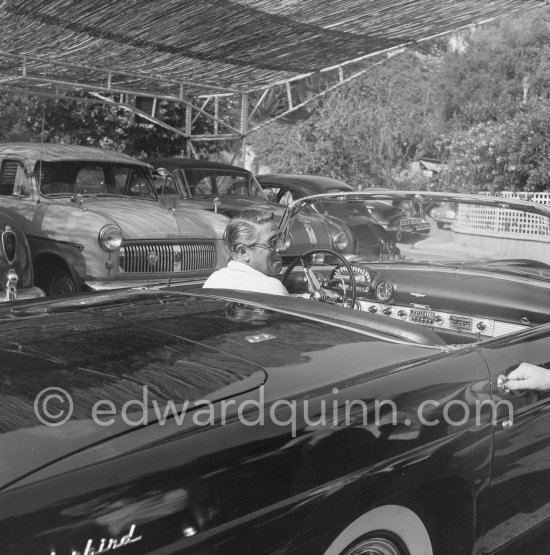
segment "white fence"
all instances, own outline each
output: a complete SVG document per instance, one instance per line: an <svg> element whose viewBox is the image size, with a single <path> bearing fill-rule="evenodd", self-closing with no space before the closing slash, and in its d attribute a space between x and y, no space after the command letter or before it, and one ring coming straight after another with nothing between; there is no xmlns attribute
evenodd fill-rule
<svg viewBox="0 0 550 555"><path fill-rule="evenodd" d="M484 196L496 196L504 198L512 198L520 200L530 201L542 204L549 205L550 203L550 192L539 192L535 193L529 192L515 192L505 191L497 194L493 194L486 192L481 192L477 195Z"/></svg>
<svg viewBox="0 0 550 555"><path fill-rule="evenodd" d="M453 231L461 236L461 243L483 248L496 252L503 250L509 253L515 252L518 257L536 258L550 262L550 218L513 209L487 206L461 204L458 211L457 218L452 227ZM503 198L512 198L550 205L550 193L533 193L529 194L505 192L498 195ZM481 196L492 196L488 194L480 193Z"/></svg>
<svg viewBox="0 0 550 555"><path fill-rule="evenodd" d="M460 205L457 217L457 226L465 231L488 233L517 238L519 235L526 239L530 237L534 239L550 236L550 220L546 217L506 208L468 205ZM550 193L525 193L501 192L498 196L504 198L509 198L550 205ZM488 193L479 193L480 196L492 196Z"/></svg>

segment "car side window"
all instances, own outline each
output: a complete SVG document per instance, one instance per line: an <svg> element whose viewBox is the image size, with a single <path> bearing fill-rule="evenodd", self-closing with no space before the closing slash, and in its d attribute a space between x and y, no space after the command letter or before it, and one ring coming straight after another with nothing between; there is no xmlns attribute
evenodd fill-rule
<svg viewBox="0 0 550 555"><path fill-rule="evenodd" d="M287 206L294 200L294 197L292 193L289 189L285 188L280 188L277 194L276 198L278 203L282 205Z"/></svg>
<svg viewBox="0 0 550 555"><path fill-rule="evenodd" d="M22 196L29 196L30 192L30 187L28 179L24 172L24 168L21 162L14 160L4 160L0 172L0 195L7 195L16 194Z"/></svg>
<svg viewBox="0 0 550 555"><path fill-rule="evenodd" d="M265 193L263 189L255 179L250 180L250 186L251 196L254 198L259 198L263 200L267 200L266 194Z"/></svg>
<svg viewBox="0 0 550 555"><path fill-rule="evenodd" d="M269 202L276 202L276 195L277 189L272 187L265 187L267 188L263 188L263 190L264 194Z"/></svg>
<svg viewBox="0 0 550 555"><path fill-rule="evenodd" d="M293 200L292 195L288 192L286 188L273 185L268 186L270 187L263 188L263 193L266 198L271 202L278 203L286 206Z"/></svg>

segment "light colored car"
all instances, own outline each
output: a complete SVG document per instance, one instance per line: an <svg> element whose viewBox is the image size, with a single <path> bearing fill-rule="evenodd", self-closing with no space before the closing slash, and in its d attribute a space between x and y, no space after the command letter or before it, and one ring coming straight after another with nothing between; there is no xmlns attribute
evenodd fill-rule
<svg viewBox="0 0 550 555"><path fill-rule="evenodd" d="M436 223L437 227L441 229L445 227L446 225L451 226L455 221L457 216L457 212L458 208L457 203L442 203L435 206L429 210L429 215Z"/></svg>
<svg viewBox="0 0 550 555"><path fill-rule="evenodd" d="M27 236L31 250L36 282L48 295L69 294L84 290L102 290L165 281L192 281L194 277L224 265L227 259L222 237L227 219L220 214L207 214L186 208L162 206L152 183L151 168L148 164L126 155L107 150L74 145L27 143L0 144L0 206L8 211Z"/></svg>

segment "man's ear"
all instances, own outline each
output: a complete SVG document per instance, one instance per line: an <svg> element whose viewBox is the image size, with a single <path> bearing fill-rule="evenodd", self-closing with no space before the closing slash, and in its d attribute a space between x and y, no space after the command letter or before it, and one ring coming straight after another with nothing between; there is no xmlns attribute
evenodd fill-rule
<svg viewBox="0 0 550 555"><path fill-rule="evenodd" d="M248 262L250 258L247 250L246 246L242 244L238 244L235 249L236 258L244 262Z"/></svg>

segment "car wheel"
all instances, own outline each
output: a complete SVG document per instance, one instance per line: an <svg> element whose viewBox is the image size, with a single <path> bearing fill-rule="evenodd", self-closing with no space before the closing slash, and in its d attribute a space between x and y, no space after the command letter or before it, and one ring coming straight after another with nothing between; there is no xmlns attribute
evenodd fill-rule
<svg viewBox="0 0 550 555"><path fill-rule="evenodd" d="M437 223L436 221L438 229L443 229L445 224L443 223L445 222L442 222L438 221Z"/></svg>
<svg viewBox="0 0 550 555"><path fill-rule="evenodd" d="M410 552L405 545L401 542L400 538L388 534L384 535L380 532L375 532L362 538L356 543L344 551L342 555L410 555Z"/></svg>
<svg viewBox="0 0 550 555"><path fill-rule="evenodd" d="M75 284L71 276L67 270L57 268L46 273L43 288L47 296L58 296L75 294L77 289Z"/></svg>
<svg viewBox="0 0 550 555"><path fill-rule="evenodd" d="M421 519L415 512L408 508L400 505L388 505L371 510L354 521L342 531L325 552L325 555L433 555L432 542L426 527Z"/></svg>

